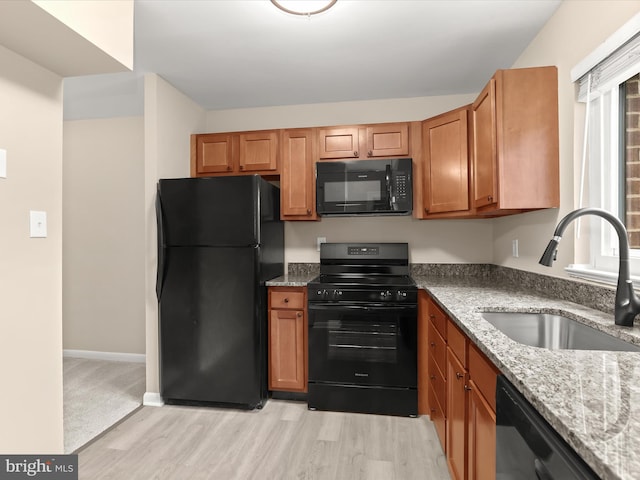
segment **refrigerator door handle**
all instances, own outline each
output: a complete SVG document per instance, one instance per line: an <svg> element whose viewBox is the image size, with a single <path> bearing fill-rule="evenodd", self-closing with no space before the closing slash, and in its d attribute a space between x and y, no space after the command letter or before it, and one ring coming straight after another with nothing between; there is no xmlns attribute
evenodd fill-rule
<svg viewBox="0 0 640 480"><path fill-rule="evenodd" d="M157 240L158 244L157 249L157 268L156 291L156 295L159 302L161 297L165 274L165 260L166 249L164 245L164 230L162 208L160 197L159 184L155 204L156 210L157 232Z"/></svg>

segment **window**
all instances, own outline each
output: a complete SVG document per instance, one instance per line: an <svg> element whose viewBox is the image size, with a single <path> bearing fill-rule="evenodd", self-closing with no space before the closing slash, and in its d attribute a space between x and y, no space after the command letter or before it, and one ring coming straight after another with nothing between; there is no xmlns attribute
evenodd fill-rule
<svg viewBox="0 0 640 480"><path fill-rule="evenodd" d="M636 74L621 85L620 95L623 100L622 111L624 122L624 135L621 135L621 179L620 184L622 192L621 198L622 202L620 212L629 233L629 242L632 249L640 251L640 75Z"/></svg>
<svg viewBox="0 0 640 480"><path fill-rule="evenodd" d="M640 15L637 15L603 45L607 50L606 56L596 50L593 55L601 57L595 62L590 57L572 71L573 80L578 79L580 101L587 102L585 127L586 135L583 165L580 206L599 207L617 215L627 228L631 251L631 271L640 278L640 64ZM580 226L578 235L585 235L579 242L589 242L590 266L571 266L567 269L571 274L596 280L616 282L618 267L618 239L614 230L608 222L594 217L582 217L584 224ZM584 69L584 62L591 62L592 66ZM582 70L580 75L576 76L576 71Z"/></svg>

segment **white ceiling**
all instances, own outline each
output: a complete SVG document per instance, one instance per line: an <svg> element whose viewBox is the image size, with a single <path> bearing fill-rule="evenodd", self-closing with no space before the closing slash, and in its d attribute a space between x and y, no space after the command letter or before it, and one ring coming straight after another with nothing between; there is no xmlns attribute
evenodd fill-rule
<svg viewBox="0 0 640 480"><path fill-rule="evenodd" d="M208 110L470 93L478 92L497 68L509 68L559 6L561 0L339 0L331 10L309 19L285 14L274 7L269 0L135 0L135 71L130 73L70 78L65 80L65 119L143 114L142 74L155 72Z"/></svg>

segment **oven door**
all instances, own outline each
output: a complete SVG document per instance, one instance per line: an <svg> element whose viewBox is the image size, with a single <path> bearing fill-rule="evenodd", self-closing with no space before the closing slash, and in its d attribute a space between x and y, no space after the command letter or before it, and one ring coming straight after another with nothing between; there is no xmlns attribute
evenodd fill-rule
<svg viewBox="0 0 640 480"><path fill-rule="evenodd" d="M411 305L389 306L385 305L327 304L319 304L309 303L309 383L328 383L367 386L378 386L412 388L417 388L417 306Z"/></svg>

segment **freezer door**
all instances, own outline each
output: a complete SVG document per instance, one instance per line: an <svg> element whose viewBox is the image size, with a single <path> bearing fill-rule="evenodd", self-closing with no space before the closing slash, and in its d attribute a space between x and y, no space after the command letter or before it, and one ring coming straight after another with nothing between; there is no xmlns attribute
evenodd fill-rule
<svg viewBox="0 0 640 480"><path fill-rule="evenodd" d="M178 246L246 246L260 243L259 222L259 186L262 179L254 175L230 177L207 178L160 179L158 186L159 209L163 231L160 237L165 247Z"/></svg>
<svg viewBox="0 0 640 480"><path fill-rule="evenodd" d="M256 283L258 248L167 248L165 282L159 306L160 324L161 394L165 400L226 403L242 405L252 408L261 405L266 396L266 291Z"/></svg>

